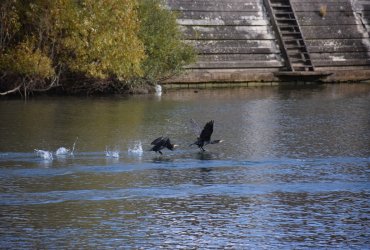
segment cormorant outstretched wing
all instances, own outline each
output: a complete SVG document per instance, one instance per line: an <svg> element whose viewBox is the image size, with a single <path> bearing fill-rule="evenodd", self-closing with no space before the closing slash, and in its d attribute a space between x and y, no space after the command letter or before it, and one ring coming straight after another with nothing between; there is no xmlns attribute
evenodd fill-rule
<svg viewBox="0 0 370 250"><path fill-rule="evenodd" d="M163 144L166 140L168 138L160 137L156 139L152 142L151 141L151 145L156 145L160 143Z"/></svg>
<svg viewBox="0 0 370 250"><path fill-rule="evenodd" d="M201 129L197 122L193 119L191 117L190 122L192 131L194 132L197 137L201 134Z"/></svg>
<svg viewBox="0 0 370 250"><path fill-rule="evenodd" d="M199 138L204 141L210 141L212 133L213 133L213 129L214 121L212 120L207 123L206 124L203 129L201 133Z"/></svg>

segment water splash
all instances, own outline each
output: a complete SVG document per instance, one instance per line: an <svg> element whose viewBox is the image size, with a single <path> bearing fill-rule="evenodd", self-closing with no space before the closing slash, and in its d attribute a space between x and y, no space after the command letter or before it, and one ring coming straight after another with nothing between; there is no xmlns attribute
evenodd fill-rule
<svg viewBox="0 0 370 250"><path fill-rule="evenodd" d="M141 141L137 141L139 142L136 142L133 148L129 148L128 151L128 153L137 155L141 156L143 153L142 145Z"/></svg>
<svg viewBox="0 0 370 250"><path fill-rule="evenodd" d="M34 149L34 150L38 156L46 160L53 160L53 156L52 152L44 150L42 150Z"/></svg>
<svg viewBox="0 0 370 250"><path fill-rule="evenodd" d="M119 158L120 156L120 151L118 150L112 150L112 151L108 149L107 145L106 147L105 156L111 158Z"/></svg>
<svg viewBox="0 0 370 250"><path fill-rule="evenodd" d="M78 138L79 137L77 137L73 144L72 149L71 151L70 149L63 147L61 147L56 150L55 155L58 156L74 155L75 148Z"/></svg>
<svg viewBox="0 0 370 250"><path fill-rule="evenodd" d="M157 85L159 84L155 85L155 95L157 96L161 96L162 94L162 89L161 85Z"/></svg>
<svg viewBox="0 0 370 250"><path fill-rule="evenodd" d="M78 137L76 137L76 139L72 147L71 155L73 155L75 150L76 142L77 144Z"/></svg>
<svg viewBox="0 0 370 250"><path fill-rule="evenodd" d="M70 154L71 152L70 150L64 147L61 147L57 149L55 153L58 157L59 156Z"/></svg>

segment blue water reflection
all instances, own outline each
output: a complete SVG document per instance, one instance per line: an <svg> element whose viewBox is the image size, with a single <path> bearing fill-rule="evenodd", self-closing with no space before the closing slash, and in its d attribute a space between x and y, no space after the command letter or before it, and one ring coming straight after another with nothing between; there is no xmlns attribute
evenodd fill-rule
<svg viewBox="0 0 370 250"><path fill-rule="evenodd" d="M227 249L320 248L365 249L369 247L370 193L370 84L345 84L341 85L324 85L295 88L288 87L209 90L200 90L196 93L190 90L164 93L161 97L141 96L125 98L48 98L32 99L26 103L18 100L4 100L0 102L0 229L0 248L9 249L57 248L130 249ZM190 117L202 124L210 120L215 120L214 138L225 140L220 144L207 146L203 154L197 148L187 146L196 138L189 124ZM149 151L151 141L163 134L181 147L174 151L165 151L162 156ZM78 136L74 155L59 156L54 153L61 147L71 148ZM53 158L45 158L35 153L35 149L48 151L53 154ZM119 153L117 158L106 154L107 148Z"/></svg>

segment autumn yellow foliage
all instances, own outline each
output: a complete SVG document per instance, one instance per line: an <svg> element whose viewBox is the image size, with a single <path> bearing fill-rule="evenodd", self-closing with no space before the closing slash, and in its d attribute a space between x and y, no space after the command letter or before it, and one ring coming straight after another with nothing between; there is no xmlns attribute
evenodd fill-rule
<svg viewBox="0 0 370 250"><path fill-rule="evenodd" d="M72 71L82 72L89 76L99 78L106 78L110 76L115 76L125 79L141 75L141 61L145 58L144 47L138 36L139 24L136 9L136 5L135 1L129 0L107 0L103 1L85 0L81 5L71 9L71 17L68 24L69 29L66 37L62 39L62 44L67 52L63 55L63 59ZM72 20L80 20L76 23Z"/></svg>
<svg viewBox="0 0 370 250"><path fill-rule="evenodd" d="M46 56L38 49L34 51L31 50L29 44L25 43L22 43L14 48L4 53L0 59L0 71L7 72L11 74L17 74L22 76L26 76L37 79L41 79L48 78L52 77L55 73L54 69L52 66L52 62L50 58Z"/></svg>
<svg viewBox="0 0 370 250"><path fill-rule="evenodd" d="M128 82L131 84L157 81L179 71L185 65L194 59L195 54L191 47L181 42L181 34L176 23L176 17L168 10L164 8L161 0L52 0L33 0L29 1L7 0L1 0L0 8L0 92L13 87L7 85L32 78L33 86L28 86L28 90L36 86L35 82L40 81L45 87L45 82L57 77L68 82L68 86L76 87L84 81L84 88L89 86L85 82L93 82L91 88L110 85L106 82L123 85ZM74 76L77 80L73 81Z"/></svg>

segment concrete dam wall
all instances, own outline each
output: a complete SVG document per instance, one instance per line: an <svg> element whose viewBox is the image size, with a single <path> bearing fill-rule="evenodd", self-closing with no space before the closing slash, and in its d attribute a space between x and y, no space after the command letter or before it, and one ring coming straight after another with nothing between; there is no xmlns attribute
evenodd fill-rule
<svg viewBox="0 0 370 250"><path fill-rule="evenodd" d="M184 40L196 48L198 55L198 59L196 63L187 66L184 74L169 79L167 83L236 82L270 82L285 80L309 80L313 79L323 81L353 81L370 79L370 0L166 0L169 9L178 13L178 20L184 35Z"/></svg>

